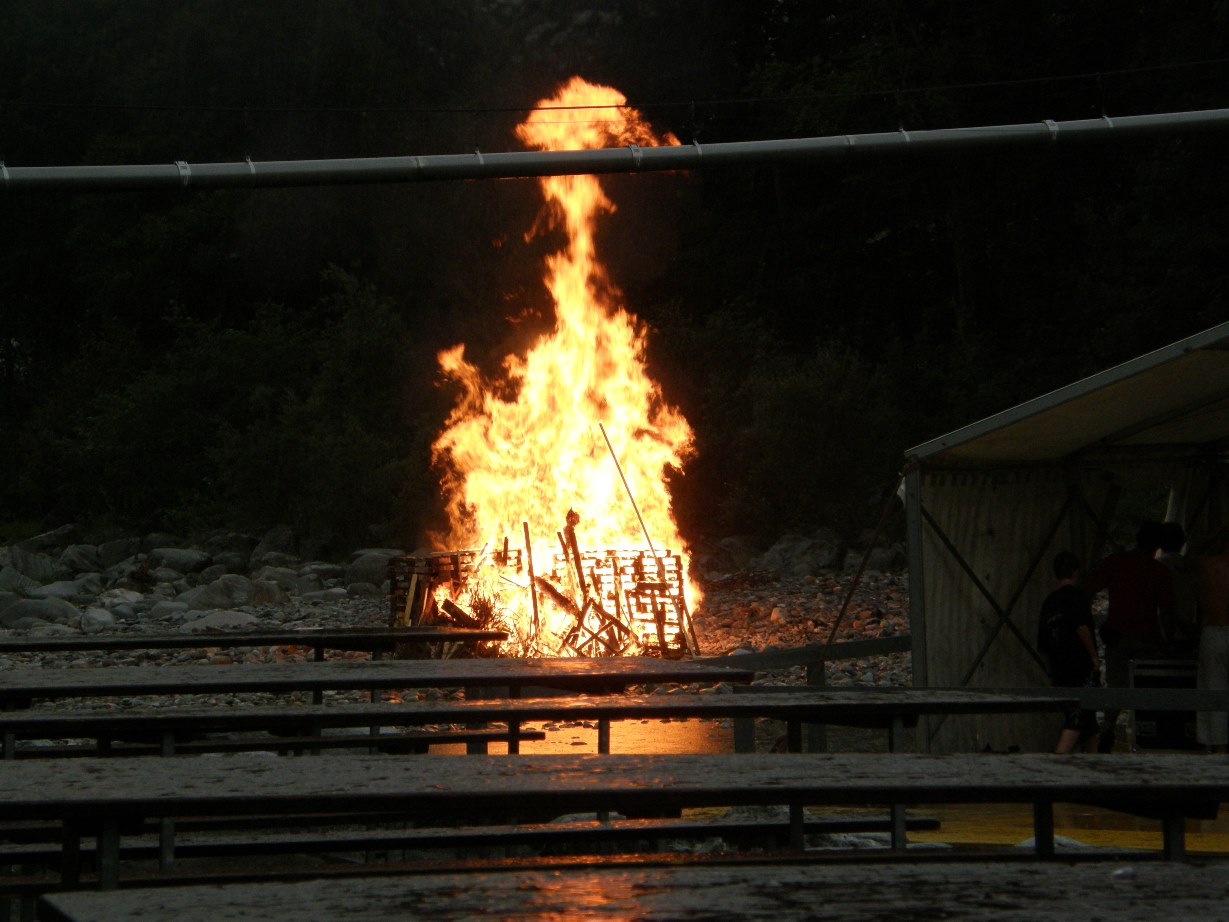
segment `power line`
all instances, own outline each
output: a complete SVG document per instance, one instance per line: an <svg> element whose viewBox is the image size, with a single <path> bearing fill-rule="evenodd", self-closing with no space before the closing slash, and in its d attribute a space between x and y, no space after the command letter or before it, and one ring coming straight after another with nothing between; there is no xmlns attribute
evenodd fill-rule
<svg viewBox="0 0 1229 922"><path fill-rule="evenodd" d="M1058 75L1018 78L1001 80L797 95L778 95L653 102L629 102L617 107L609 104L525 106L434 107L430 106L282 106L260 105L204 105L6 100L0 101L0 108L27 109L244 114L421 115L487 115L550 111L617 109L659 109L697 106L712 107L750 105L769 103L792 103L901 95L1084 81L1226 64L1229 56L1201 60Z"/></svg>

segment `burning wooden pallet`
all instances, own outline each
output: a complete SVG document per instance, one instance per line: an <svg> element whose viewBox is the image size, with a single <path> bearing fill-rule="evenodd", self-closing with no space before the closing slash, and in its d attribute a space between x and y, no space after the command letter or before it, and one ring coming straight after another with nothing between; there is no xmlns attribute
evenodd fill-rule
<svg viewBox="0 0 1229 922"><path fill-rule="evenodd" d="M685 599L682 557L669 551L626 550L580 551L571 532L566 539L560 532L560 552L553 555L551 571L528 578L525 557L519 549L505 549L494 554L472 550L438 553L422 557L403 557L390 560L391 624L400 626L443 623L466 627L491 627L501 613L497 592L468 607L454 601L466 597L481 567L496 567L506 590L530 595L534 612L541 605L551 605L568 615L570 627L557 638L538 635L536 618L530 652L554 655L615 656L637 653L671 657L699 651Z"/></svg>

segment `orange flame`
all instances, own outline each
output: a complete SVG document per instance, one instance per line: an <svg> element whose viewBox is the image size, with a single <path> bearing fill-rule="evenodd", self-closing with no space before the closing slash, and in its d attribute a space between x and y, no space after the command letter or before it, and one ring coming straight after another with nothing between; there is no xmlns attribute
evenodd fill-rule
<svg viewBox="0 0 1229 922"><path fill-rule="evenodd" d="M658 553L668 548L687 557L672 514L664 477L667 467L679 470L693 451L692 431L680 412L666 403L644 364L646 328L619 303L620 293L596 258L594 232L598 216L616 211L594 176L548 176L540 181L550 218L566 232L567 247L547 258L544 281L554 303L556 323L524 356L505 356L502 380L489 382L464 356L463 344L438 354L442 372L461 386L461 395L433 449L434 460L442 467L451 532L445 539L449 547L521 547L524 522L529 523L535 571L542 574L560 548L556 537L570 508L579 514L578 539L585 549L645 548L645 529ZM673 135L658 139L618 91L573 78L518 126L517 135L527 146L548 150L589 149L630 144L643 146L678 145ZM569 618L544 606L542 630L548 636L566 631ZM523 650L532 626L525 601L512 626ZM599 426L603 425L629 485L626 490ZM697 589L685 578L689 610L699 601ZM645 524L642 530L628 492L629 488ZM539 651L558 652L551 643L538 646ZM494 593L498 578L483 591Z"/></svg>

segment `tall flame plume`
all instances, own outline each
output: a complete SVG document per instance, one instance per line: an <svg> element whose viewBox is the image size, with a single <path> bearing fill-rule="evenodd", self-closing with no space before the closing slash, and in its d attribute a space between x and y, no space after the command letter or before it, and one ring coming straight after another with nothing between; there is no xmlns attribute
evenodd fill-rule
<svg viewBox="0 0 1229 922"><path fill-rule="evenodd" d="M594 176L549 176L540 181L549 220L565 234L566 246L546 259L544 281L554 306L555 326L524 354L504 357L501 378L488 380L465 356L463 344L438 354L442 373L460 386L460 397L433 449L433 459L441 469L451 532L442 540L450 547L484 547L511 539L515 547L523 544L523 523L528 523L534 561L547 560L560 549L556 537L571 509L580 517L576 530L585 548L643 548L647 534L655 549L672 548L686 559L686 550L671 511L665 477L668 469L680 470L693 452L693 433L682 414L664 400L659 385L648 376L645 362L646 328L627 310L596 254L596 221L616 209ZM678 145L672 134L657 137L617 90L589 83L574 77L516 128L518 137L527 147L546 150L572 150L631 145L648 146ZM566 631L566 615L554 611L555 623L542 624L546 634ZM529 634L526 612L512 627L518 638ZM696 588L685 576L689 609L700 600Z"/></svg>

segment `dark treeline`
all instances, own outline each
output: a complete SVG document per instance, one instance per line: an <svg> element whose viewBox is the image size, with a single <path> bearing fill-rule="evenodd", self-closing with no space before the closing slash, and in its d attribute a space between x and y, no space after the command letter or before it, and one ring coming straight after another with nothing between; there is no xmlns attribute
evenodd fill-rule
<svg viewBox="0 0 1229 922"><path fill-rule="evenodd" d="M628 305L650 326L653 373L696 428L699 456L672 487L684 530L693 540L830 525L852 535L873 522L909 446L1229 318L1226 135L1212 133L1068 148L1027 148L818 164L751 164L689 175L612 176L605 184L619 211L602 226L601 252ZM225 0L4 0L0 45L0 157L10 166L292 159L517 149L512 126L571 74L619 88L654 124L688 143L1032 122L1229 106L1229 2L1198 0L1177 4L890 0L787 0L616 2ZM491 368L551 322L540 262L556 240L525 239L541 203L533 181L201 193L11 194L0 199L5 235L0 267L0 536L71 519L106 528L253 529L287 521L321 544L414 543L440 512L428 450L452 402L436 376L435 352L457 343Z"/></svg>

